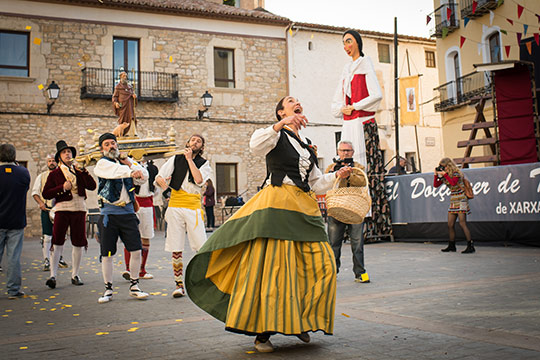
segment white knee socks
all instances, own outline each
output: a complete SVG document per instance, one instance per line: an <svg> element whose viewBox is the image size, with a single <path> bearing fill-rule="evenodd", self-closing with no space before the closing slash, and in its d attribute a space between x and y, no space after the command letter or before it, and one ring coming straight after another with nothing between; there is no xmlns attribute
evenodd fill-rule
<svg viewBox="0 0 540 360"><path fill-rule="evenodd" d="M42 251L44 260L45 259L50 259L51 249L50 251L51 246L52 236L50 235L43 235L43 244Z"/></svg>
<svg viewBox="0 0 540 360"><path fill-rule="evenodd" d="M52 258L50 266L50 271L51 277L55 277L56 279L59 262L59 260L63 252L63 245L53 245Z"/></svg>
<svg viewBox="0 0 540 360"><path fill-rule="evenodd" d="M138 251L134 251L130 252L131 257L129 266L130 270L130 275L131 279L137 279L139 278L139 274L141 262L141 250L136 250Z"/></svg>
<svg viewBox="0 0 540 360"><path fill-rule="evenodd" d="M83 247L79 247L73 246L72 251L72 278L79 275L79 271L82 257L82 253Z"/></svg>
<svg viewBox="0 0 540 360"><path fill-rule="evenodd" d="M103 256L102 259L102 269L103 277L105 284L110 283L112 283L113 277L113 257L111 256Z"/></svg>

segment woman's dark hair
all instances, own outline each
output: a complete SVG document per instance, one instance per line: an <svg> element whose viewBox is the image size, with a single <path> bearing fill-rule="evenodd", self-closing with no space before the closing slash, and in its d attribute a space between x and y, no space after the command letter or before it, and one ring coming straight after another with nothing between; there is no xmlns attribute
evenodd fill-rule
<svg viewBox="0 0 540 360"><path fill-rule="evenodd" d="M277 112L284 109L283 102L284 101L286 97L283 97L277 104L275 110L275 114L278 121L281 120L281 116Z"/></svg>
<svg viewBox="0 0 540 360"><path fill-rule="evenodd" d="M4 144L0 145L0 162L15 162L16 158L16 151L15 147L11 144Z"/></svg>
<svg viewBox="0 0 540 360"><path fill-rule="evenodd" d="M346 34L349 34L354 37L357 43L360 56L364 57L364 53L362 52L363 46L362 38L358 32L354 30L348 30L343 34L343 38Z"/></svg>

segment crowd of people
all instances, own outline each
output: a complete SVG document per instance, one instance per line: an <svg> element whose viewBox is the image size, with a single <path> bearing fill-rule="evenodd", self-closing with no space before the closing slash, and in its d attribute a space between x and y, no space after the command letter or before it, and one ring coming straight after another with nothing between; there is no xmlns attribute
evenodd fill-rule
<svg viewBox="0 0 540 360"><path fill-rule="evenodd" d="M85 230L87 192L96 190L100 209L98 236L105 291L97 300L102 305L113 300L113 263L119 237L124 247L125 270L121 277L130 282L129 296L142 301L150 296L141 289L139 279L153 279L146 267L151 241L154 237L154 195L158 190L167 195L165 250L171 254L175 298L188 295L195 304L224 323L226 330L255 337L255 349L261 353L275 350L270 338L275 334L295 336L305 343L310 341L310 332L333 333L337 274L340 268L341 248L346 238L351 242L354 276L357 283L370 283L364 260L364 233L391 234L390 211L384 189L384 161L380 150L375 113L383 97L369 57L363 54L361 36L351 29L343 35L344 48L351 61L345 67L332 104L333 114L343 120L342 140L337 144L337 159L324 173L319 168L315 146L300 131L309 124L299 100L292 96L283 97L275 107L276 123L255 131L250 138L250 152L265 158L267 173L262 189L207 238L204 213L208 228L214 229L215 189L212 182L213 172L209 161L203 157L206 141L201 134L192 134L182 152L168 159L159 169L150 161L137 162L119 152L117 132L101 134L98 144L102 155L94 169L95 180L86 169L75 163L76 149L62 140L56 142L56 153L47 157L47 170L35 179L32 195L41 210L43 255L43 269L51 272L45 285L52 289L58 284L58 267L64 266L62 255L68 227L72 246L71 283L76 286L85 285L79 273L83 249L88 247ZM26 194L30 185L29 170L15 163L16 151L12 145L5 144L0 146L0 259L5 250L8 263L7 286L10 299L22 297L20 260L26 216ZM348 224L330 216L324 224L315 194L325 194L337 181L349 184L355 168L368 174L353 186L369 186L372 199L371 213L366 223ZM463 175L450 159L443 159L435 173L434 186L446 184L452 191L448 220L450 242L445 252L456 251L454 226L457 218L468 239L467 254L475 251L466 223L468 201L463 192ZM114 111L125 112L136 99L125 80L125 73L113 96ZM183 255L186 237L195 255L184 270ZM124 124L135 124L134 113L127 111ZM405 163L401 161L391 172L402 175Z"/></svg>

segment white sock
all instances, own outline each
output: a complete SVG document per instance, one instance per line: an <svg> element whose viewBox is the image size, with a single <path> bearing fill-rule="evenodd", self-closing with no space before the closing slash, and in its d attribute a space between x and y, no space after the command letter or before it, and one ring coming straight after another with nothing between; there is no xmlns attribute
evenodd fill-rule
<svg viewBox="0 0 540 360"><path fill-rule="evenodd" d="M51 246L52 236L50 235L43 235L43 244L42 251L44 260L45 259L50 259L51 249L50 251Z"/></svg>
<svg viewBox="0 0 540 360"><path fill-rule="evenodd" d="M79 247L73 246L72 251L72 278L73 278L78 275L80 267L82 257L82 253L83 247Z"/></svg>
<svg viewBox="0 0 540 360"><path fill-rule="evenodd" d="M131 279L138 279L139 277L140 268L141 262L141 256L142 250L138 250L136 251L129 252L131 257L129 267L130 265L130 275Z"/></svg>
<svg viewBox="0 0 540 360"><path fill-rule="evenodd" d="M53 245L52 258L50 266L51 277L57 277L57 272L59 264L59 260L61 255L63 252L63 245Z"/></svg>
<svg viewBox="0 0 540 360"><path fill-rule="evenodd" d="M111 256L103 256L102 259L102 269L103 277L105 284L110 283L112 283L113 277L113 257Z"/></svg>

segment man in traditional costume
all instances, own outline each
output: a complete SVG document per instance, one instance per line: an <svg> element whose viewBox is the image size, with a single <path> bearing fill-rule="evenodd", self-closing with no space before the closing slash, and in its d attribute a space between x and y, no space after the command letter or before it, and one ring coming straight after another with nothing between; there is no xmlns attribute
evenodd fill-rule
<svg viewBox="0 0 540 360"><path fill-rule="evenodd" d="M96 190L96 183L86 169L80 169L74 165L73 160L76 155L76 149L68 145L63 139L56 143L57 152L54 160L60 165L49 174L42 193L44 199L55 199L55 214L52 239L53 251L50 269L50 278L46 281L46 285L53 290L56 286L56 280L60 257L63 252L63 246L65 242L68 228L70 228L70 236L72 244L72 272L71 281L73 285L83 285L79 272L82 256L82 249L88 247L86 235L86 190Z"/></svg>
<svg viewBox="0 0 540 360"><path fill-rule="evenodd" d="M192 250L197 252L206 241L205 225L202 214L201 199L202 187L212 175L212 169L208 161L202 157L205 141L202 135L195 134L190 137L182 154L170 158L161 168L156 178L156 182L164 191L170 188L171 192L168 207L165 214L165 219L167 227L165 250L172 253L173 270L176 287L173 293L173 297L177 298L185 295L183 276L183 267L182 254L184 250L185 238L187 234ZM170 185L166 183L170 177Z"/></svg>
<svg viewBox="0 0 540 360"><path fill-rule="evenodd" d="M310 342L309 331L322 331L330 336L333 332L336 285L336 271L333 251L330 246L315 194L323 194L331 187L337 177L347 177L351 170L348 166L330 174L322 174L317 165L317 159L312 145L298 131L308 123L300 104L294 97L288 96L280 101L276 108L277 123L269 127L256 130L249 141L252 153L265 156L268 174L262 189L213 234L188 265L186 275L187 292L194 303L219 320L223 321L227 331L256 336L255 347L258 352L270 352L275 349L269 339L272 334L296 335L304 342Z"/></svg>

